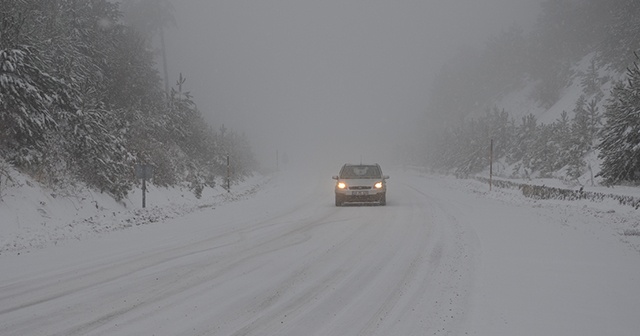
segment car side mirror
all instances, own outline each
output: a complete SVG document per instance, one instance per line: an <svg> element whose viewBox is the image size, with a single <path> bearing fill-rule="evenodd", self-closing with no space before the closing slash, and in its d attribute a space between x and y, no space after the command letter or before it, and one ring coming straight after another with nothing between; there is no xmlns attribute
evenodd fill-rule
<svg viewBox="0 0 640 336"><path fill-rule="evenodd" d="M332 176L332 179L337 180L340 178L337 176Z"/></svg>
<svg viewBox="0 0 640 336"><path fill-rule="evenodd" d="M383 179L389 179L390 177L391 176L385 175L383 175Z"/></svg>

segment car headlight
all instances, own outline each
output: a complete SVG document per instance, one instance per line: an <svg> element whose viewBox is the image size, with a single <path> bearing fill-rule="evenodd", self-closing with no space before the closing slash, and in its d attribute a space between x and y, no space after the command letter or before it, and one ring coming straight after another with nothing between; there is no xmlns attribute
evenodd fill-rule
<svg viewBox="0 0 640 336"><path fill-rule="evenodd" d="M383 187L383 183L381 182L376 182L374 185L375 188L377 189L381 189Z"/></svg>
<svg viewBox="0 0 640 336"><path fill-rule="evenodd" d="M339 182L337 185L338 188L340 189L344 189L346 188L346 184L343 182Z"/></svg>

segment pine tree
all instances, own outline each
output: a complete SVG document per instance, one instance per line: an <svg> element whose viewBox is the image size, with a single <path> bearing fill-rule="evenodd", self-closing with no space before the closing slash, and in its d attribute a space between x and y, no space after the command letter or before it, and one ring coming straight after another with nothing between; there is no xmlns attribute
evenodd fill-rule
<svg viewBox="0 0 640 336"><path fill-rule="evenodd" d="M522 124L516 128L515 144L509 156L509 163L516 163L513 174L528 177L531 175L533 169L534 157L534 144L536 140L537 120L533 114L529 114L522 118Z"/></svg>
<svg viewBox="0 0 640 336"><path fill-rule="evenodd" d="M602 117L599 111L598 103L598 99L594 98L586 105L586 109L588 120L588 136L589 146L592 148L599 132L601 127L601 121Z"/></svg>
<svg viewBox="0 0 640 336"><path fill-rule="evenodd" d="M541 177L550 177L555 169L555 164L557 161L557 157L558 149L556 145L553 141L553 126L551 125L540 124L537 127L534 140L531 149L531 170L538 171Z"/></svg>
<svg viewBox="0 0 640 336"><path fill-rule="evenodd" d="M130 169L133 164L133 158L127 149L124 133L125 127L121 120L117 118L116 112L92 107L85 107L75 113L64 133L69 146L68 150L71 155L72 163L69 168L83 181L88 185L102 191L108 192L116 199L120 199L126 196L131 187Z"/></svg>
<svg viewBox="0 0 640 336"><path fill-rule="evenodd" d="M39 51L35 48L24 46L0 50L0 130L3 135L0 139L4 148L10 150L10 160L19 166L26 167L40 162L45 151L44 133L57 127L56 114L62 109L66 109L71 103L71 90L63 81L49 73L44 65L39 62Z"/></svg>
<svg viewBox="0 0 640 336"><path fill-rule="evenodd" d="M633 61L633 52L640 50L640 41L637 36L640 36L640 1L634 0L609 0L601 3L605 4L607 11L599 13L601 15L606 15L608 19L603 28L605 35L600 42L598 46L598 58L601 63L611 65L614 69L622 71Z"/></svg>
<svg viewBox="0 0 640 336"><path fill-rule="evenodd" d="M513 139L513 123L509 116L509 113L502 109L494 108L486 117L489 130L488 140L494 139L494 157L498 158L503 157L508 153L509 149L512 145Z"/></svg>
<svg viewBox="0 0 640 336"><path fill-rule="evenodd" d="M580 155L584 155L590 148L591 141L590 137L591 123L586 101L585 97L583 95L578 98L574 111L573 109L574 115L571 126L571 140L574 146L580 151Z"/></svg>
<svg viewBox="0 0 640 336"><path fill-rule="evenodd" d="M589 125L590 127L589 116L586 107L586 100L583 94L579 98L573 111L574 115L571 126L570 144L568 152L568 161L567 176L573 179L577 179L583 174L586 164L583 158L586 153L590 148L591 141L589 133Z"/></svg>
<svg viewBox="0 0 640 336"><path fill-rule="evenodd" d="M586 96L591 96L596 94L601 93L601 87L603 80L600 78L599 71L596 60L592 59L589 67L586 73L582 76L581 83L580 81L583 91Z"/></svg>
<svg viewBox="0 0 640 336"><path fill-rule="evenodd" d="M566 166L569 162L569 152L571 148L571 124L566 111L563 111L559 119L554 122L553 127L553 131L551 135L552 140L556 145L558 149L554 170L559 170Z"/></svg>
<svg viewBox="0 0 640 336"><path fill-rule="evenodd" d="M600 152L599 157L603 160L600 175L607 184L614 184L624 181L640 181L640 69L636 61L627 71L627 82L618 82L612 90L611 97L605 107L604 116L606 120L602 130L602 140L599 146Z"/></svg>
<svg viewBox="0 0 640 336"><path fill-rule="evenodd" d="M152 38L157 35L160 40L160 45L159 49L162 59L163 76L166 96L170 95L165 40L164 30L169 27L177 25L173 14L175 10L170 1L166 0L126 0L124 3L125 18L130 25L140 33L150 47L152 46Z"/></svg>
<svg viewBox="0 0 640 336"><path fill-rule="evenodd" d="M212 165L221 152L215 133L206 123L189 94L180 90L173 95L165 94L150 51L144 39L128 26L123 25L118 3L105 0L80 1L76 0L0 0L0 155L13 165L34 176L47 175L39 181L57 183L74 179L119 198L124 197L135 182L131 170L133 163L151 163L157 167L154 183L168 186L184 182L191 183L197 191L214 182ZM249 175L254 166L247 140L242 136L228 140L235 146L239 176ZM143 0L149 4L168 4L167 1Z"/></svg>

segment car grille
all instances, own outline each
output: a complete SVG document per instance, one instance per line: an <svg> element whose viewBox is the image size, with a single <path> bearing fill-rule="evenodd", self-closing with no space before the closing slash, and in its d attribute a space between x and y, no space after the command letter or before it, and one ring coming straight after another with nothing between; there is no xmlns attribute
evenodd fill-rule
<svg viewBox="0 0 640 336"><path fill-rule="evenodd" d="M369 190L372 188L369 186L352 186L348 188L351 190Z"/></svg>

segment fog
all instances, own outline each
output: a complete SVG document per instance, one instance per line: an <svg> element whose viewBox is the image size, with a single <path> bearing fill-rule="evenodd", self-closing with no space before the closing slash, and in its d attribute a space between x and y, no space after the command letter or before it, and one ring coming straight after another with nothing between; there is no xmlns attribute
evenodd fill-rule
<svg viewBox="0 0 640 336"><path fill-rule="evenodd" d="M276 154L290 162L322 162L338 169L343 162L377 162L390 165L395 147L421 137L429 122L426 116L430 86L434 76L446 60L463 47L483 44L489 36L514 23L529 27L539 12L539 0L477 0L441 1L430 0L374 1L311 1L289 0L265 1L230 0L226 1L193 0L173 0L177 26L166 31L169 74L173 84L181 72L186 77L185 90L190 91L203 115L216 128L224 125L249 137L255 155L264 167L276 166Z"/></svg>

